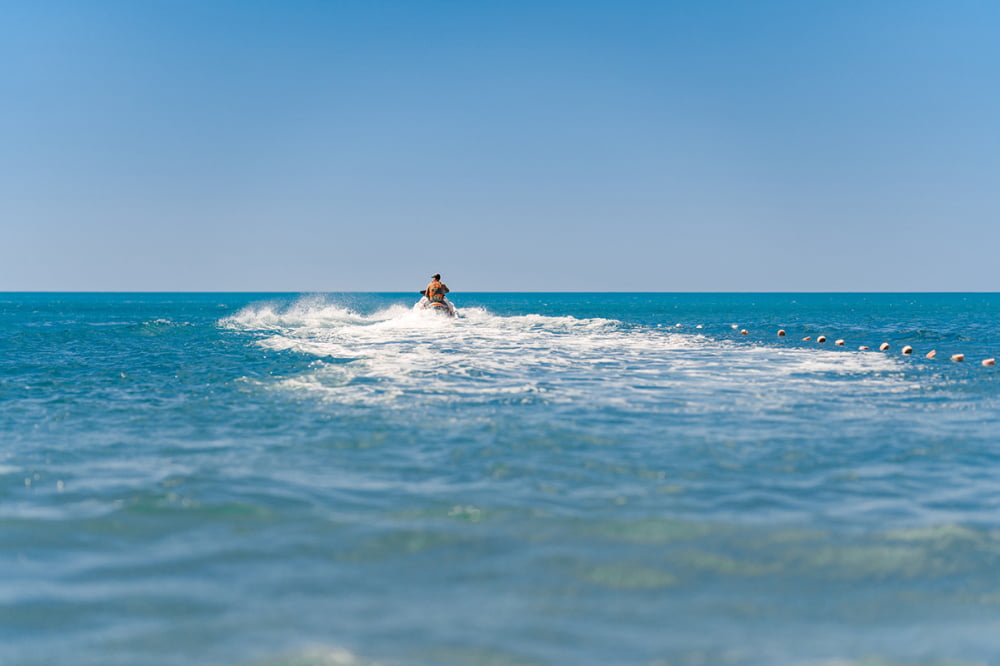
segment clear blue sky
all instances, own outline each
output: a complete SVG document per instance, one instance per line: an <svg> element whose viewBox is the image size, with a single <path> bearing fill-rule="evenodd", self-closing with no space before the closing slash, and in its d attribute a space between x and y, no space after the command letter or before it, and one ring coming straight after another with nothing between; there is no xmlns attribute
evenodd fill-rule
<svg viewBox="0 0 1000 666"><path fill-rule="evenodd" d="M555 1L151 1L0 1L0 290L167 290L384 291L419 289L436 270L454 290L827 291L1000 290L1000 1L977 1Z"/></svg>

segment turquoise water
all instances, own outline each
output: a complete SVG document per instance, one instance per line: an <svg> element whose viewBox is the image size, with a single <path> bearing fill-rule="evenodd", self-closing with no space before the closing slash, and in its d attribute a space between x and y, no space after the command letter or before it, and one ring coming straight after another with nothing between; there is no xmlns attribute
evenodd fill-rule
<svg viewBox="0 0 1000 666"><path fill-rule="evenodd" d="M0 664L222 664L239 666L357 664L565 664L751 665L1000 664L1000 373L980 361L1000 355L1000 294L455 294L458 321L412 311L413 294L0 294Z"/></svg>

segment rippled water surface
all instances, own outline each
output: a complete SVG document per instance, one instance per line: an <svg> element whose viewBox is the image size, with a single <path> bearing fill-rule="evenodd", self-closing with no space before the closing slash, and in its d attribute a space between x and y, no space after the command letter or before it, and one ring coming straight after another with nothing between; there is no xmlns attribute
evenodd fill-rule
<svg viewBox="0 0 1000 666"><path fill-rule="evenodd" d="M366 664L944 665L1000 663L1000 373L980 361L1000 355L1000 296L991 294L880 295L456 294L457 321L413 310L413 297L401 294L0 294L0 664L221 664L239 666Z"/></svg>

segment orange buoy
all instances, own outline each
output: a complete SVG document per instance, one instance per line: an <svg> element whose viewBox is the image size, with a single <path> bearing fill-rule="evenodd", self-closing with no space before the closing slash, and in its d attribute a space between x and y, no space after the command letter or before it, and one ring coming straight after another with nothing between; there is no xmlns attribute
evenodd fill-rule
<svg viewBox="0 0 1000 666"><path fill-rule="evenodd" d="M779 329L777 333L778 337L784 337L786 334L785 330L781 329Z"/></svg>
<svg viewBox="0 0 1000 666"><path fill-rule="evenodd" d="M994 358L990 358L982 361L982 365L985 366L994 366L996 362Z"/></svg>
<svg viewBox="0 0 1000 666"><path fill-rule="evenodd" d="M960 353L951 356L951 360L957 362L965 361L964 360L964 354Z"/></svg>
<svg viewBox="0 0 1000 666"><path fill-rule="evenodd" d="M827 339L825 338L827 337L820 335L822 336L818 336L816 340L817 343L825 343Z"/></svg>
<svg viewBox="0 0 1000 666"><path fill-rule="evenodd" d="M932 350L924 356L928 359L934 359L936 355L936 350Z"/></svg>
<svg viewBox="0 0 1000 666"><path fill-rule="evenodd" d="M870 347L868 346L863 345L859 347L859 350L864 351L866 351L870 349Z"/></svg>
<svg viewBox="0 0 1000 666"><path fill-rule="evenodd" d="M845 341L843 339L839 339L835 341L835 345L839 346L843 346L845 345Z"/></svg>
<svg viewBox="0 0 1000 666"><path fill-rule="evenodd" d="M890 346L888 343L884 342L879 346L879 350L881 351L885 351L889 350Z"/></svg>
<svg viewBox="0 0 1000 666"><path fill-rule="evenodd" d="M802 339L804 341L810 341L812 340L811 336L807 336Z"/></svg>
<svg viewBox="0 0 1000 666"><path fill-rule="evenodd" d="M913 350L912 346L907 345L902 348L902 354L907 355L912 354Z"/></svg>

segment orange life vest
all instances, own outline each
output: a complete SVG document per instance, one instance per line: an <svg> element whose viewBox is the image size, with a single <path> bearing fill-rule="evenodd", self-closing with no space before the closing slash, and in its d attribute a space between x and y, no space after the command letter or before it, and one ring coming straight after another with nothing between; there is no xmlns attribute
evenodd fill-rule
<svg viewBox="0 0 1000 666"><path fill-rule="evenodd" d="M433 281L427 286L426 293L428 299L433 302L443 302L445 293L443 284L439 281Z"/></svg>

